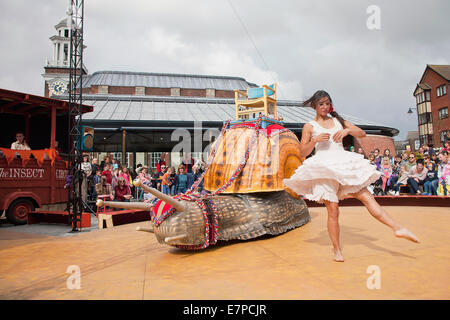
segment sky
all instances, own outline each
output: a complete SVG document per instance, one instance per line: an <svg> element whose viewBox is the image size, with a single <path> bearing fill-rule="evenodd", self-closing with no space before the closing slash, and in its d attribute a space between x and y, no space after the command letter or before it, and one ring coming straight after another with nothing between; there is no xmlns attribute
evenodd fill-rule
<svg viewBox="0 0 450 320"><path fill-rule="evenodd" d="M428 64L450 64L450 1L384 0L319 0L315 1L285 0L276 1L258 0L166 0L162 1L130 0L85 0L84 17L84 63L90 73L108 70L237 76L259 85L278 82L277 99L305 100L318 90L325 90L331 95L337 112L384 124L401 130L395 140L405 139L408 132L417 130L417 114L407 114L408 109L415 106L414 90ZM52 60L53 50L49 37L57 33L54 26L66 16L69 0L0 0L0 88L40 95L44 95L44 82L42 76L46 59Z"/></svg>

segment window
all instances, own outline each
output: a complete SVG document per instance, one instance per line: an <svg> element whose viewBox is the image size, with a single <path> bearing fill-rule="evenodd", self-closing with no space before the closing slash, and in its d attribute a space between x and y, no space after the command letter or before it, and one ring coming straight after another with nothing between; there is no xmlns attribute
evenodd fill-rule
<svg viewBox="0 0 450 320"><path fill-rule="evenodd" d="M418 105L419 104L425 101L425 96L424 92L419 93L416 97L416 101Z"/></svg>
<svg viewBox="0 0 450 320"><path fill-rule="evenodd" d="M64 53L64 57L63 61L67 62L68 60L68 45L66 44L65 43L63 49Z"/></svg>
<svg viewBox="0 0 450 320"><path fill-rule="evenodd" d="M151 167L153 169L157 168L156 167L157 162L160 160L162 152L151 152L148 154L149 158L149 167Z"/></svg>
<svg viewBox="0 0 450 320"><path fill-rule="evenodd" d="M450 138L450 132L449 130L445 130L445 131L440 132L440 141L443 142L448 138Z"/></svg>
<svg viewBox="0 0 450 320"><path fill-rule="evenodd" d="M432 144L432 135L420 135L420 143L421 145L428 144Z"/></svg>
<svg viewBox="0 0 450 320"><path fill-rule="evenodd" d="M448 107L443 108L439 109L438 114L439 119L449 118L448 117Z"/></svg>
<svg viewBox="0 0 450 320"><path fill-rule="evenodd" d="M432 114L428 112L428 113L419 114L419 124L421 125L427 123L431 123L432 121Z"/></svg>
<svg viewBox="0 0 450 320"><path fill-rule="evenodd" d="M64 30L64 35L66 38L69 37L69 30L67 29Z"/></svg>
<svg viewBox="0 0 450 320"><path fill-rule="evenodd" d="M437 88L437 97L439 97L446 94L446 85L442 85L438 87Z"/></svg>
<svg viewBox="0 0 450 320"><path fill-rule="evenodd" d="M119 162L123 161L122 160L122 152L112 152L111 154L113 155L114 159L115 159Z"/></svg>

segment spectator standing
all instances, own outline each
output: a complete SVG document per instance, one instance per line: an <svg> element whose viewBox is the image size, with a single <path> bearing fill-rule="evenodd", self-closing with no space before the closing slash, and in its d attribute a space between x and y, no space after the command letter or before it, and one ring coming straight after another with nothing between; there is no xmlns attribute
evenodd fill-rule
<svg viewBox="0 0 450 320"><path fill-rule="evenodd" d="M151 187L155 189L157 189L157 183L158 181L157 174L152 168L149 174L151 183Z"/></svg>
<svg viewBox="0 0 450 320"><path fill-rule="evenodd" d="M176 175L176 171L174 167L170 167L170 169L171 173L169 177L170 187L170 195L174 196L176 193L175 194Z"/></svg>
<svg viewBox="0 0 450 320"><path fill-rule="evenodd" d="M95 176L97 173L97 171L101 171L100 168L100 166L98 164L98 160L97 158L93 158L91 163L92 171L92 176Z"/></svg>
<svg viewBox="0 0 450 320"><path fill-rule="evenodd" d="M380 151L377 147L373 152L373 153L375 157L375 162L378 169L382 168L381 167L381 162L382 158L380 154Z"/></svg>
<svg viewBox="0 0 450 320"><path fill-rule="evenodd" d="M83 156L83 161L81 164L81 170L83 171L82 182L81 191L82 199L85 203L87 201L88 185L88 180L91 180L92 168L91 164L89 161L89 155L85 154Z"/></svg>
<svg viewBox="0 0 450 320"><path fill-rule="evenodd" d="M101 171L99 170L97 170L95 175L93 175L92 184L91 199L96 200L97 198L96 185L100 183L101 183Z"/></svg>
<svg viewBox="0 0 450 320"><path fill-rule="evenodd" d="M171 168L170 167L164 175L163 174L161 185L162 191L164 194L171 195L171 189L172 183L170 179L171 176L174 170L172 167Z"/></svg>
<svg viewBox="0 0 450 320"><path fill-rule="evenodd" d="M151 183L150 178L150 176L148 174L148 168L147 166L143 166L141 170L139 171L138 178L142 181L140 182L149 184Z"/></svg>
<svg viewBox="0 0 450 320"><path fill-rule="evenodd" d="M117 160L116 159L112 159L112 167L113 171L117 169L119 169L119 164Z"/></svg>
<svg viewBox="0 0 450 320"><path fill-rule="evenodd" d="M105 165L107 164L110 164L110 160L108 156L105 156L103 160L100 165L101 172L102 171L106 170L105 169Z"/></svg>
<svg viewBox="0 0 450 320"><path fill-rule="evenodd" d="M128 169L125 165L121 167L123 168L122 169L120 173L119 172L119 177L123 177L125 180L127 186L131 187L132 185L132 179Z"/></svg>
<svg viewBox="0 0 450 320"><path fill-rule="evenodd" d="M113 180L112 172L111 169L111 165L109 163L105 163L104 166L104 170L102 171L102 175L106 176L106 182L111 185Z"/></svg>
<svg viewBox="0 0 450 320"><path fill-rule="evenodd" d="M88 178L88 193L90 197L91 200L95 200L96 199L95 192L95 185L99 182L94 181L96 176L97 176L97 172L100 172L101 174L100 167L98 164L98 160L97 158L93 158L91 162L91 174Z"/></svg>
<svg viewBox="0 0 450 320"><path fill-rule="evenodd" d="M118 184L118 180L120 172L121 171L117 168L113 170L112 175L112 182L111 184L114 191L115 189L115 188Z"/></svg>
<svg viewBox="0 0 450 320"><path fill-rule="evenodd" d="M383 195L386 195L387 187L389 184L392 172L392 169L389 157L385 156L382 160L381 171L383 174L381 178L382 180L382 189Z"/></svg>
<svg viewBox="0 0 450 320"><path fill-rule="evenodd" d="M160 192L161 190L163 176L167 173L167 169L165 164L160 165L160 167L161 171L157 172L155 176L156 180L156 187Z"/></svg>
<svg viewBox="0 0 450 320"><path fill-rule="evenodd" d="M197 165L192 166L193 182L194 183L201 177L203 172L201 168ZM194 190L200 193L203 189L204 181L202 180L198 186L197 190Z"/></svg>
<svg viewBox="0 0 450 320"><path fill-rule="evenodd" d="M130 168L129 171L132 181L133 181L137 178L137 174L135 170L132 168Z"/></svg>
<svg viewBox="0 0 450 320"><path fill-rule="evenodd" d="M157 173L161 172L162 166L166 166L165 158L166 154L167 153L162 153L160 157L160 158L156 164L156 167Z"/></svg>
<svg viewBox="0 0 450 320"><path fill-rule="evenodd" d="M187 153L183 159L182 162L183 166L184 164L185 169L184 169L186 173L191 173L192 171L192 167L194 164L194 160L191 155L191 153Z"/></svg>
<svg viewBox="0 0 450 320"><path fill-rule="evenodd" d="M25 136L23 132L21 131L17 131L16 134L16 141L11 144L11 149L14 150L31 150L31 149L25 140Z"/></svg>
<svg viewBox="0 0 450 320"><path fill-rule="evenodd" d="M391 155L390 153L390 149L385 149L384 151L383 158L386 157L388 157L389 160L391 165L393 165L394 159Z"/></svg>
<svg viewBox="0 0 450 320"><path fill-rule="evenodd" d="M189 189L193 182L193 178L191 174L185 172L185 166L181 163L178 168L178 172L176 177L175 180L175 193L177 194L184 193Z"/></svg>

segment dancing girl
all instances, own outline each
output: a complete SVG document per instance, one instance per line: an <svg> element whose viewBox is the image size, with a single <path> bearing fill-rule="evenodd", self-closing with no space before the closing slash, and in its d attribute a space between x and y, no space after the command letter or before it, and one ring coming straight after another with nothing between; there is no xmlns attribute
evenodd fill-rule
<svg viewBox="0 0 450 320"><path fill-rule="evenodd" d="M344 150L342 141L345 136L350 135L356 138L366 137L365 131L345 120L334 111L331 98L327 92L319 90L311 98L304 102L302 106L309 106L315 109L316 113L315 119L304 125L300 145L300 154L306 158L315 148L315 155L305 160L302 165L298 167L293 175L288 179L284 179L284 184L292 190L310 200L325 204L328 213L327 228L333 247L335 261L342 262L344 259L339 239L340 230L338 221L339 213L339 200L350 197L354 197L362 202L372 216L384 224L392 228L396 237L407 239L414 242L419 242L418 238L408 230L397 223L388 214L376 201L372 194L367 190L367 186L378 180L382 174L360 154Z"/></svg>

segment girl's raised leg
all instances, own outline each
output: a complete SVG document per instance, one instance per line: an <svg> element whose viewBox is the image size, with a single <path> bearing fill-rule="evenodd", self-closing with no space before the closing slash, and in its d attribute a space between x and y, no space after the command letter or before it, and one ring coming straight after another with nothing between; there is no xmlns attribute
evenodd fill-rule
<svg viewBox="0 0 450 320"><path fill-rule="evenodd" d="M379 221L393 229L396 237L404 238L414 242L419 242L418 238L407 229L403 227L393 220L391 216L379 205L371 193L365 188L357 193L353 194L353 196L362 202L368 210L371 215Z"/></svg>

